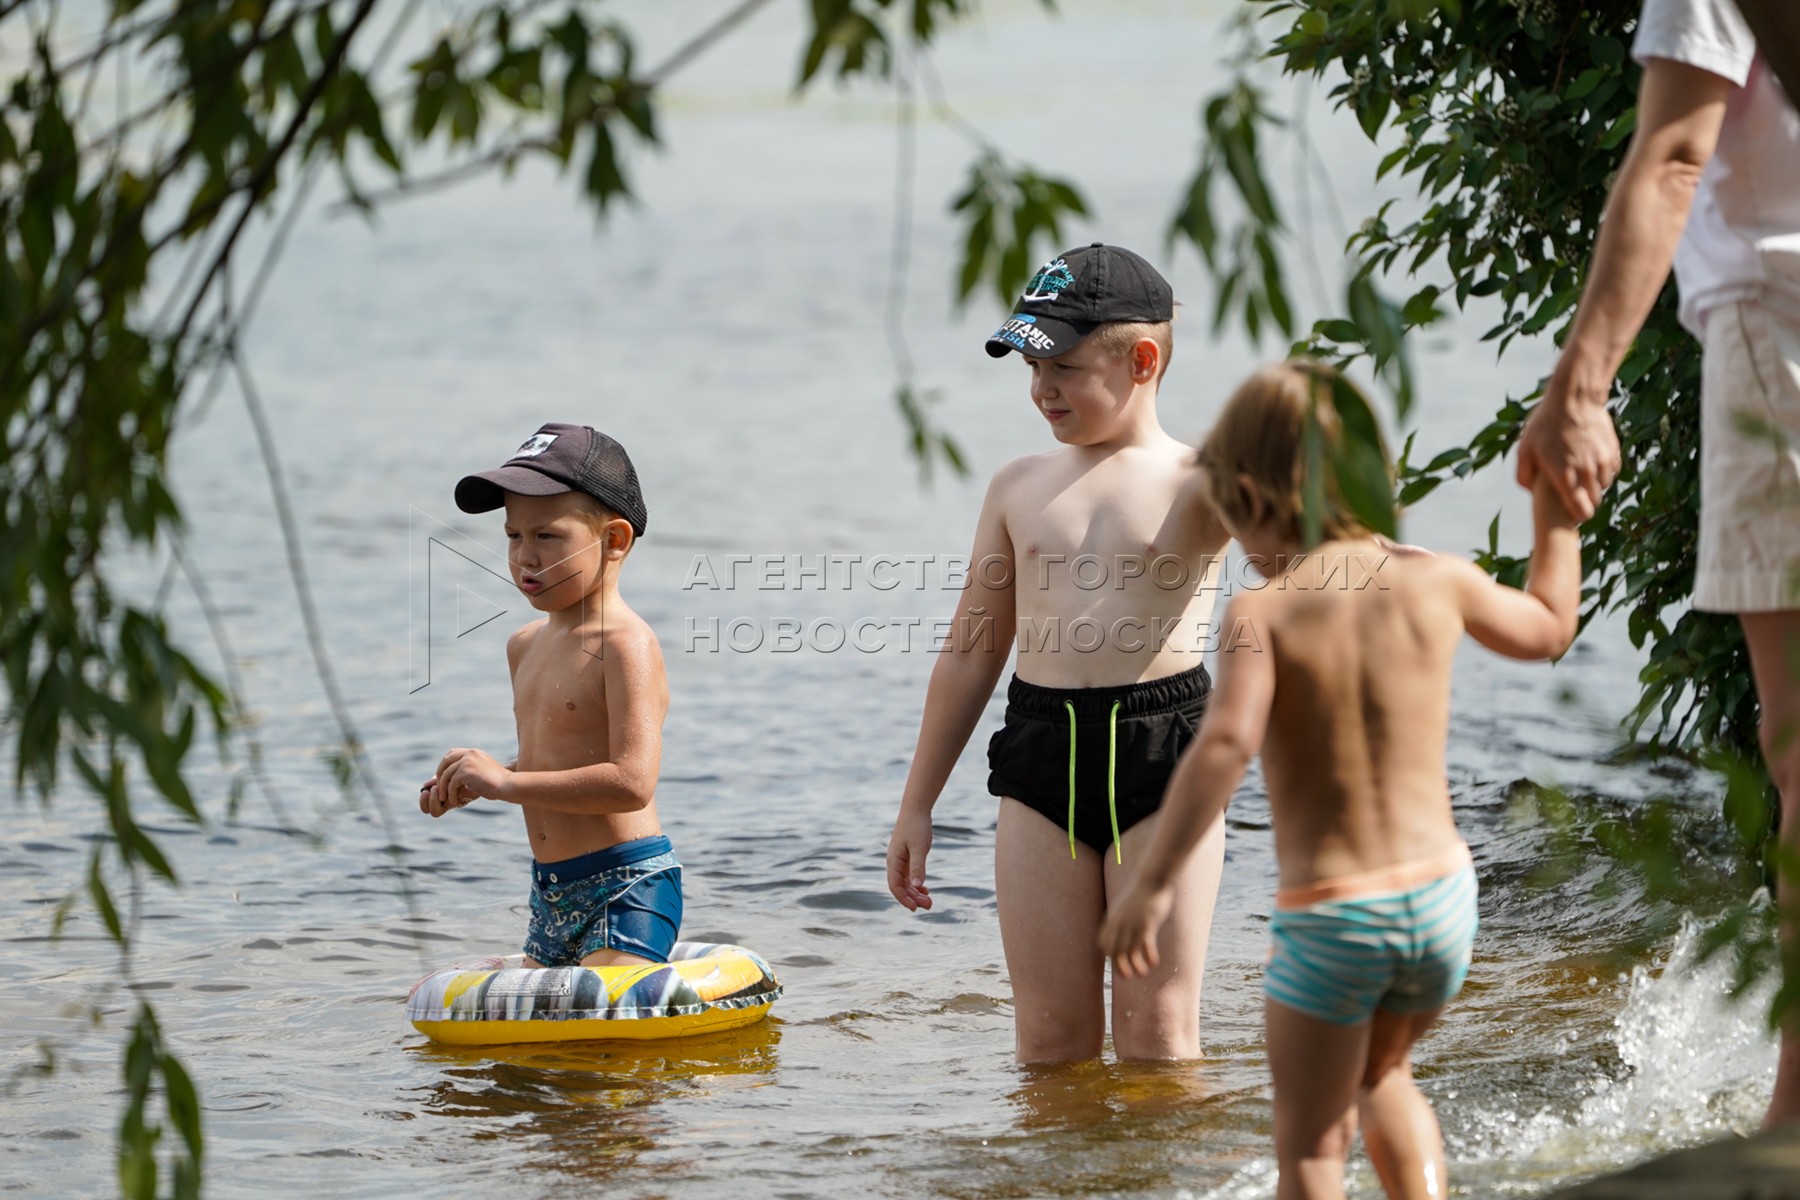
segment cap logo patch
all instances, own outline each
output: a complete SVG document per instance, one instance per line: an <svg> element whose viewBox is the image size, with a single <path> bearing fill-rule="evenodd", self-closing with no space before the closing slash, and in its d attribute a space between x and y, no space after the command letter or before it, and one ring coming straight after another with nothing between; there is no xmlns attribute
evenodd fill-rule
<svg viewBox="0 0 1800 1200"><path fill-rule="evenodd" d="M535 457L547 451L559 435L540 433L534 435L521 445L512 457L516 459Z"/></svg>
<svg viewBox="0 0 1800 1200"><path fill-rule="evenodd" d="M1036 325L1036 317L1026 314L1014 314L993 337L1006 342L1021 351L1034 350L1042 352L1053 351L1054 340Z"/></svg>
<svg viewBox="0 0 1800 1200"><path fill-rule="evenodd" d="M1022 300L1026 302L1054 302L1062 292L1074 284L1075 278L1064 259L1058 258L1042 266L1027 283Z"/></svg>

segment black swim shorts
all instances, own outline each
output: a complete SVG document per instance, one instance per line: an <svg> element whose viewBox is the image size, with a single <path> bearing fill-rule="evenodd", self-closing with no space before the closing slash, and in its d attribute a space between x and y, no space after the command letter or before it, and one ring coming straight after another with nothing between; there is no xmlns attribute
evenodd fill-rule
<svg viewBox="0 0 1800 1200"><path fill-rule="evenodd" d="M988 791L997 796L1013 797L1070 832L1071 855L1077 840L1098 851L1111 844L1117 857L1119 836L1157 810L1176 761L1193 737L1210 691L1211 679L1203 666L1157 680L1115 687L1068 689L1046 688L1011 678L1004 727L990 739Z"/></svg>

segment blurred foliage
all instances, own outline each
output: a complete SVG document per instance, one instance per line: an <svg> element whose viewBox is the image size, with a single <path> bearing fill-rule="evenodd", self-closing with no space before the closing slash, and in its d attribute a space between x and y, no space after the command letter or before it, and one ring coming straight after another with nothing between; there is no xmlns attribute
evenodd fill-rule
<svg viewBox="0 0 1800 1200"><path fill-rule="evenodd" d="M1207 149L1170 233L1193 244L1221 290L1216 322L1239 320L1254 339L1271 324L1291 336L1281 215L1263 171L1261 145L1278 126L1259 81L1258 62L1272 58L1284 74L1335 80L1329 95L1383 151L1375 177L1407 183L1416 201L1403 219L1390 198L1358 225L1346 244L1349 279L1343 314L1317 321L1296 349L1346 362L1367 356L1405 422L1414 399L1404 337L1440 317L1446 300L1461 310L1478 300L1499 318L1483 336L1501 356L1518 337L1567 334L1610 186L1634 126L1638 69L1627 54L1640 0L1420 0L1248 0L1249 52L1230 86L1201 106ZM1737 620L1685 609L1694 581L1698 503L1699 346L1678 324L1671 281L1621 368L1613 409L1625 459L1619 479L1584 530L1584 624L1601 611L1623 610L1633 644L1648 652L1627 734L1670 750L1725 752L1756 763L1757 703ZM1410 439L1401 463L1400 505L1416 504L1447 480L1494 466L1515 444L1534 394L1503 399L1491 421L1466 443L1432 450L1421 466ZM1497 518L1480 561L1506 583L1522 584L1526 562L1499 554ZM1410 294L1392 303L1376 287L1384 280L1400 281Z"/></svg>
<svg viewBox="0 0 1800 1200"><path fill-rule="evenodd" d="M598 0L503 0L460 8L435 32L415 30L419 0L114 0L93 8L49 0L0 0L0 44L12 58L0 123L0 577L8 590L0 624L7 693L3 724L20 788L48 802L69 774L98 799L107 826L88 863L84 900L116 943L129 979L139 883L145 872L175 886L177 869L142 822L146 795L195 824L207 820L183 776L188 753L203 722L226 756L247 722L234 697L171 640L157 608L118 597L109 554L125 547L171 552L199 596L204 586L180 551L181 513L166 484L166 448L181 419L231 373L253 403L239 337L317 178L335 178L343 202L369 213L414 194L536 161L553 165L600 216L632 195L629 153L659 145L658 87L769 1L744 0L710 16L661 64L642 65L631 29ZM203 1144L195 1089L145 1003L128 1042L119 1147L121 1191L132 1197L197 1193ZM1041 254L1055 251L1062 218L1088 212L1073 186L1012 164L980 138L959 210L972 224L959 294L985 289L1012 298ZM794 87L801 93L820 78L890 80L902 50L918 50L973 10L971 0L812 0ZM960 474L967 469L953 440L926 418L935 394L904 380L894 399L924 474L939 460ZM323 754L340 786L368 770L348 726L345 744ZM148 1115L159 1102L177 1139ZM230 789L233 810L245 783L240 770ZM57 909L60 931L74 898Z"/></svg>
<svg viewBox="0 0 1800 1200"><path fill-rule="evenodd" d="M991 146L971 165L968 186L951 207L967 221L964 260L958 281L958 298L965 303L986 278L1001 306L1012 306L1035 269L1063 245L1062 222L1065 217L1090 215L1085 200L1069 182L1040 176L1028 168L1009 167Z"/></svg>
<svg viewBox="0 0 1800 1200"><path fill-rule="evenodd" d="M1509 796L1516 813L1553 833L1532 883L1553 891L1580 879L1589 901L1601 911L1626 901L1634 920L1614 949L1622 965L1653 958L1685 924L1696 927L1699 939L1696 966L1721 957L1730 963L1730 994L1737 999L1768 979L1780 979L1767 1016L1772 1031L1784 1013L1800 1002L1800 986L1793 972L1782 975L1776 907L1757 885L1778 872L1791 876L1800 866L1770 838L1765 776L1759 762L1735 754L1711 752L1699 756L1698 765L1724 782L1723 823L1688 800L1668 796L1626 806L1609 798L1520 783ZM1604 873L1593 879L1586 870L1597 859L1607 864Z"/></svg>
<svg viewBox="0 0 1800 1200"><path fill-rule="evenodd" d="M182 772L201 724L226 752L246 720L231 696L172 641L154 606L120 598L108 555L123 547L178 550L182 516L166 484L166 450L181 421L228 370L250 391L239 338L314 182L333 178L344 201L365 211L533 160L552 165L599 216L631 197L630 155L660 145L659 87L769 1L743 0L718 13L660 64L643 65L632 32L601 0L500 0L431 14L442 28L418 31L419 0L0 0L0 42L10 57L0 124L0 475L0 648L16 786L47 801L71 774L106 814L86 875L86 898L129 966L136 902L120 905L119 881L179 876L140 818L147 801L194 823L206 819ZM1439 301L1491 297L1503 308L1494 341L1566 328L1610 173L1630 132L1635 73L1623 50L1637 1L1250 0L1251 30L1290 73L1343 72L1333 94L1373 137L1395 143L1379 173L1412 180L1427 207L1394 228L1384 207L1353 238L1343 314L1313 323L1302 348L1346 362L1366 357L1406 418L1414 391L1403 338L1440 315ZM1688 612L1665 624L1692 584L1697 358L1666 295L1626 363L1617 407L1626 469L1587 533L1588 611L1627 607L1634 641L1649 648L1638 722L1668 744L1754 747L1755 705L1736 622ZM1285 281L1283 216L1261 166L1275 118L1250 70L1204 106L1202 152L1173 224L1222 284L1216 322L1237 316L1254 337L1300 331ZM957 295L1014 297L1037 262L1058 249L1064 221L1093 215L1076 186L1014 162L976 133L974 162L952 209L966 225ZM204 1149L194 1088L145 1003L127 1043L119 1176L125 1195L195 1194ZM801 94L821 79L894 81L897 68L972 11L973 0L809 0L794 85ZM1493 463L1516 439L1529 397L1507 400L1485 431L1402 472L1399 503ZM964 469L953 444L925 419L932 393L907 381L895 395L914 453ZM1392 512L1392 492L1361 464L1355 492L1368 510ZM1339 401L1347 426L1373 437L1374 414ZM346 783L361 753L353 741L328 759ZM1394 274L1412 281L1403 301L1381 291ZM1520 569L1494 552L1484 561L1504 578Z"/></svg>
<svg viewBox="0 0 1800 1200"><path fill-rule="evenodd" d="M1639 69L1628 57L1640 0L1251 0L1239 24L1246 46L1231 84L1201 106L1207 149L1170 235L1192 243L1221 291L1215 326L1237 319L1254 340L1271 324L1292 337L1281 215L1262 167L1261 146L1279 126L1258 81L1271 58L1285 75L1331 80L1330 97L1383 152L1374 179L1408 184L1412 201L1402 211L1395 195L1362 220L1345 244L1349 282L1342 314L1317 321L1292 350L1345 364L1367 357L1404 423L1414 401L1405 338L1442 316L1442 302L1497 314L1483 338L1502 357L1517 338L1568 335L1612 181L1634 130ZM1678 323L1676 288L1669 281L1621 367L1611 405L1624 459L1619 477L1583 530L1583 627L1601 612L1624 612L1632 644L1646 653L1624 735L1648 754L1675 753L1719 773L1725 781L1722 809L1736 855L1756 867L1721 914L1702 924L1702 958L1730 955L1737 994L1771 973L1782 979L1769 1020L1800 1005L1800 968L1781 973L1773 907L1754 885L1800 878L1800 863L1784 861L1773 837L1778 801L1758 748L1759 707L1740 624L1734 617L1688 609L1697 561L1700 347ZM1541 814L1576 845L1592 841L1652 896L1675 904L1644 926L1642 947L1671 934L1689 895L1693 825L1678 806L1654 803L1625 817L1591 821L1569 797L1537 791ZM1425 449L1421 465L1410 436L1399 464L1398 505L1419 503L1445 482L1495 466L1514 445L1541 385L1528 396L1503 398L1489 423L1464 444ZM1522 587L1529 562L1500 552L1498 515L1475 559L1502 582ZM1406 299L1387 301L1376 281L1400 284ZM1379 491L1361 498L1379 509Z"/></svg>

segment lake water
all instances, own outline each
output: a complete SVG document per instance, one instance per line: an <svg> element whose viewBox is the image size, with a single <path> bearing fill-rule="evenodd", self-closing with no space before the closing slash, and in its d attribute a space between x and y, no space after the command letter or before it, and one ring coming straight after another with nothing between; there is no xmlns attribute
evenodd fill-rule
<svg viewBox="0 0 1800 1200"><path fill-rule="evenodd" d="M525 1196L1271 1197L1274 1190L1259 984L1274 871L1259 776L1237 796L1203 1010L1203 1066L1017 1068L992 891L992 821L981 752L1003 704L998 696L937 809L933 913L909 916L886 897L881 862L933 658L923 644L954 598L936 585L941 557L965 553L986 475L1007 458L1049 446L1017 364L987 360L979 344L1001 315L990 299L952 310L956 230L946 210L973 150L942 122L922 122L907 334L938 419L958 436L978 478L922 489L902 443L885 320L896 151L893 97L867 85L791 100L802 10L768 9L674 82L664 98L664 153L631 157L642 203L597 226L564 182L538 171L407 202L368 225L318 208L301 223L253 335L252 360L280 445L331 655L378 780L381 808L339 791L323 758L337 737L304 640L267 485L244 408L230 391L182 432L174 464L193 551L225 616L275 795L251 788L232 817L226 772L200 764L208 828L157 820L185 885L145 888L129 977L85 910L49 941L57 901L79 887L96 818L73 788L48 810L22 800L0 854L0 1079L0 1193L37 1197L104 1196L112 1187L119 1040L137 989L149 995L204 1093L209 1196L401 1197L488 1186ZM528 852L516 813L483 803L433 823L415 811L416 785L451 745L513 749L503 639L527 614L484 567L504 571L498 519L462 517L449 499L455 477L494 465L543 420L585 421L616 435L634 455L652 514L623 586L662 639L672 693L658 806L687 866L687 937L742 942L773 961L787 990L768 1022L692 1041L473 1052L432 1047L401 1016L406 988L434 965L516 948L524 926ZM1459 675L1449 757L1457 809L1481 870L1483 927L1470 984L1417 1057L1449 1142L1454 1195L1523 1197L1681 1144L1755 1126L1774 1065L1757 1004L1730 1007L1719 972L1688 972L1691 937L1627 951L1657 910L1588 850L1560 885L1533 886L1554 838L1513 796L1522 778L1594 790L1603 813L1661 794L1691 800L1696 877L1719 871L1712 779L1604 762L1635 691L1636 658L1615 625L1597 625L1559 667L1511 665L1470 646ZM1030 3L996 3L942 44L937 67L955 109L1010 153L1083 183L1100 219L1066 234L1136 245L1164 263L1187 309L1161 408L1171 432L1198 435L1235 381L1276 348L1205 337L1208 295L1190 251L1166 251L1162 232L1193 160L1197 103L1222 77L1224 3L1075 6L1052 18ZM1420 447L1449 445L1549 367L1549 348L1521 346L1496 366L1473 317L1421 344ZM1279 84L1280 105L1300 104L1332 184L1283 191L1335 291L1339 220L1372 211L1370 147L1318 97ZM1406 527L1412 541L1466 552L1503 508L1502 544L1523 548L1525 507L1502 473L1439 491ZM902 559L901 584L704 587L739 558L857 556ZM876 651L736 649L699 631L884 621ZM621 5L653 63L719 5ZM194 598L177 586L170 617L216 665ZM1304 179L1284 151L1269 164L1277 180ZM1380 1194L1359 1159L1352 1194Z"/></svg>

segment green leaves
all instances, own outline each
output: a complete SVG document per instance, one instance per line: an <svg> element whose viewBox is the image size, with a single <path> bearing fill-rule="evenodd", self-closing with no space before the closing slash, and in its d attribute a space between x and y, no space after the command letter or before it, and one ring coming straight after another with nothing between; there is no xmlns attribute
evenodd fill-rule
<svg viewBox="0 0 1800 1200"><path fill-rule="evenodd" d="M1260 340L1267 323L1288 339L1294 335L1294 320L1277 247L1284 226L1271 189L1261 170L1258 142L1261 129L1281 124L1266 109L1262 91L1241 78L1233 86L1208 100L1202 107L1203 140L1200 162L1168 231L1170 244L1183 237L1199 252L1218 288L1213 321L1214 331L1223 329L1235 311L1254 342ZM1227 180L1245 217L1224 237L1215 205L1214 184Z"/></svg>
<svg viewBox="0 0 1800 1200"><path fill-rule="evenodd" d="M506 122L514 132L475 161L511 168L525 156L545 156L564 166L579 163L582 189L599 212L631 194L621 151L622 129L638 142L655 145L658 137L652 85L634 75L634 46L627 29L619 22L590 23L579 6L527 29L515 28L510 10L494 6L468 29L445 35L410 66L414 79L409 127L415 140L429 141L441 131L451 149L478 148L496 124Z"/></svg>
<svg viewBox="0 0 1800 1200"><path fill-rule="evenodd" d="M819 75L828 69L841 81L857 75L884 77L890 72L893 59L892 44L884 17L889 11L910 8L904 27L917 44L927 44L937 35L941 27L968 16L976 7L974 0L810 0L811 32L803 52L795 90L803 91ZM1054 8L1053 0L1044 0L1045 8Z"/></svg>
<svg viewBox="0 0 1800 1200"><path fill-rule="evenodd" d="M969 469L954 438L931 421L927 409L941 400L941 393L936 390L921 392L908 383L903 383L896 389L895 402L907 427L909 449L918 463L921 483L930 483L933 479L936 462L940 457L955 476L965 478L969 475Z"/></svg>
<svg viewBox="0 0 1800 1200"><path fill-rule="evenodd" d="M159 1200L158 1150L165 1127L152 1116L152 1105L160 1089L165 1117L179 1138L179 1144L165 1154L170 1164L169 1196L177 1200L199 1200L204 1144L197 1092L182 1063L165 1047L159 1025L150 1006L142 1005L125 1052L123 1071L127 1104L118 1132L118 1163L121 1195L132 1200Z"/></svg>
<svg viewBox="0 0 1800 1200"><path fill-rule="evenodd" d="M861 73L886 74L891 60L891 51L885 31L871 11L852 0L811 0L813 34L804 51L797 86L802 90L826 66L829 59L836 58L836 76L841 79Z"/></svg>
<svg viewBox="0 0 1800 1200"><path fill-rule="evenodd" d="M1389 198L1349 238L1350 276L1343 312L1317 321L1297 351L1331 353L1340 364L1367 356L1404 422L1415 399L1406 335L1438 319L1449 304L1494 314L1485 338L1503 355L1517 338L1563 338L1575 311L1610 184L1635 125L1638 69L1625 52L1638 0L1607 0L1579 6L1505 0L1468 0L1457 6L1377 0L1254 0L1285 72L1340 77L1331 94L1371 137L1391 144L1374 175L1415 192L1414 217L1397 221ZM1740 629L1732 619L1690 611L1698 511L1698 346L1677 325L1673 287L1663 293L1621 369L1614 412L1625 460L1619 479L1584 532L1584 623L1603 611L1623 610L1633 642L1646 651L1638 700L1624 731L1662 749L1723 749L1756 763L1756 703ZM1281 277L1279 214L1258 175L1259 134L1278 128L1246 73L1205 107L1206 146L1171 232L1195 245L1219 289L1215 327L1239 319L1254 339L1271 318ZM1493 467L1513 448L1534 397L1493 397L1493 418L1464 445L1431 448L1424 467L1403 459L1398 502L1420 503L1446 481ZM1479 560L1505 582L1522 582L1526 563L1499 552L1496 525ZM1364 486L1377 505L1381 489L1366 465L1336 464L1342 488ZM1766 813L1768 800L1734 784L1729 804Z"/></svg>
<svg viewBox="0 0 1800 1200"><path fill-rule="evenodd" d="M963 304L985 279L1003 307L1012 305L1035 268L1063 245L1062 222L1068 215L1088 216L1087 203L1071 183L1038 175L1028 168L1012 168L991 148L972 165L967 188L952 203L952 211L962 214L968 225L964 238L964 257L958 280L958 301Z"/></svg>
<svg viewBox="0 0 1800 1200"><path fill-rule="evenodd" d="M1333 382L1330 397L1343 433L1332 465L1340 496L1345 505L1367 529L1391 538L1399 536L1393 477L1377 420L1365 397L1340 373Z"/></svg>

